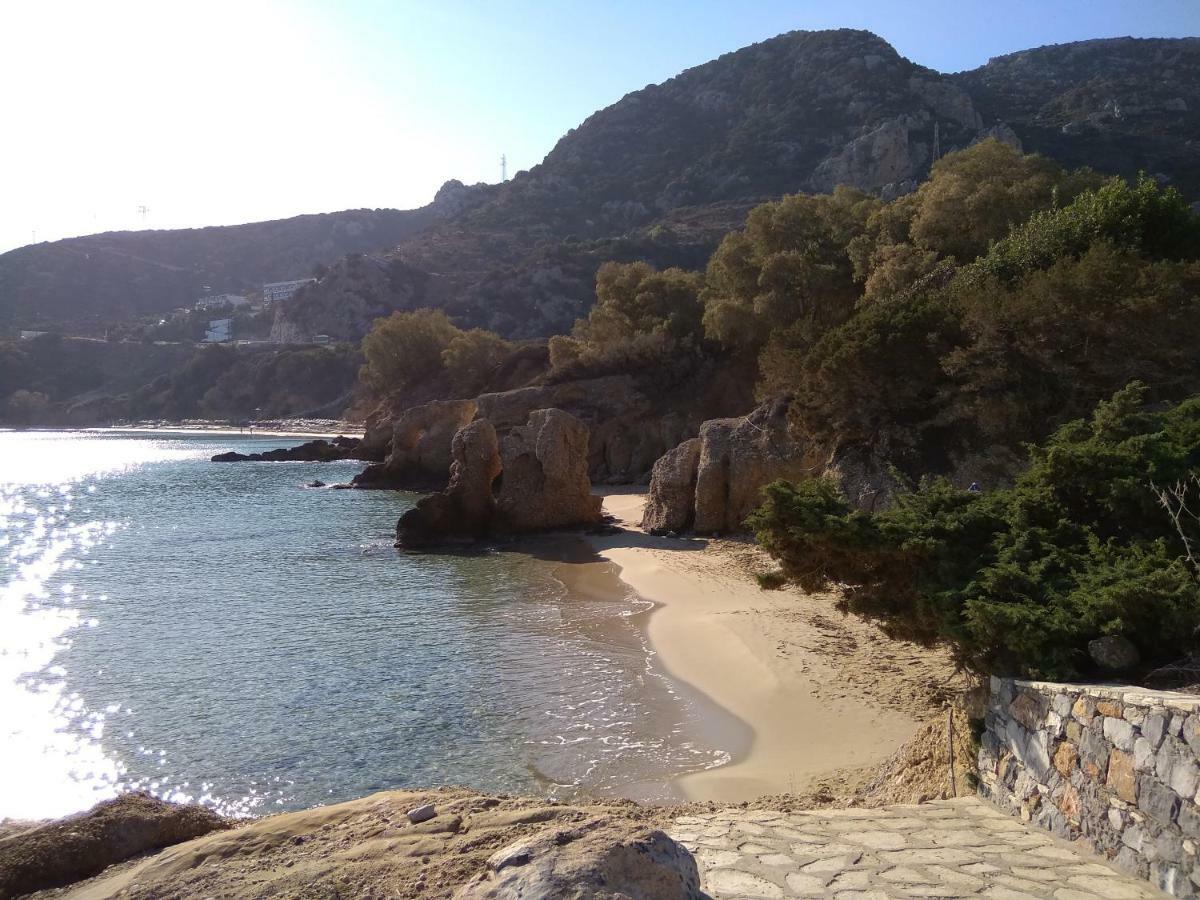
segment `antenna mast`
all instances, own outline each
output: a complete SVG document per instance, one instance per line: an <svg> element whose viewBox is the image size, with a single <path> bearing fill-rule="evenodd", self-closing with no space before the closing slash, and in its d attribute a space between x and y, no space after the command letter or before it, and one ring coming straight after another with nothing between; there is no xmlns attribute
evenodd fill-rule
<svg viewBox="0 0 1200 900"><path fill-rule="evenodd" d="M141 216L144 225L149 210L147 206L143 204L137 207L138 212Z"/></svg>
<svg viewBox="0 0 1200 900"><path fill-rule="evenodd" d="M507 181L507 168L506 155L502 154L500 162L501 164L501 181L503 182Z"/></svg>

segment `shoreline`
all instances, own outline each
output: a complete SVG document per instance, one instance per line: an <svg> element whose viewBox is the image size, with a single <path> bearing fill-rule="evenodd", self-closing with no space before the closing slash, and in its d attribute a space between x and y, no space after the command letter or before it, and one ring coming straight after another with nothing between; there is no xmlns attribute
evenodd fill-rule
<svg viewBox="0 0 1200 900"><path fill-rule="evenodd" d="M673 781L686 801L744 802L771 795L800 793L821 781L854 783L862 772L883 762L938 711L927 691L954 671L946 654L887 639L872 625L837 614L829 597L812 597L793 590L765 591L751 578L747 558L737 559L734 552L762 556L748 545L691 538L662 538L643 533L638 525L644 500L642 493L603 492L606 511L618 519L620 533L585 538L600 557L617 566L620 580L655 607L645 615L649 646L668 676L718 709L722 718L706 717L707 736L733 756L727 765L677 776ZM745 729L740 738L731 721Z"/></svg>

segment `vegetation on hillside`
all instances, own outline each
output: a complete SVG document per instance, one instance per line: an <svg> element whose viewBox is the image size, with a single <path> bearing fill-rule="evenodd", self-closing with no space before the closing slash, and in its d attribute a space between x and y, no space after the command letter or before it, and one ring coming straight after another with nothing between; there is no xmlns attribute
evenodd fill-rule
<svg viewBox="0 0 1200 900"><path fill-rule="evenodd" d="M1089 673L1088 641L1116 634L1131 639L1149 664L1170 662L1195 649L1200 625L1200 571L1193 553L1200 544L1200 521L1186 512L1200 501L1200 395L1157 412L1145 407L1146 387L1137 382L1099 405L1090 419L1064 424L1045 444L1031 448L1031 462L1012 487L979 493L957 489L943 479L928 479L880 513L852 510L831 481L777 482L767 487L764 505L750 518L760 543L782 563L784 574L811 590L845 584L841 603L851 612L877 619L889 633L906 639L949 642L963 662L979 670L1062 680Z"/></svg>

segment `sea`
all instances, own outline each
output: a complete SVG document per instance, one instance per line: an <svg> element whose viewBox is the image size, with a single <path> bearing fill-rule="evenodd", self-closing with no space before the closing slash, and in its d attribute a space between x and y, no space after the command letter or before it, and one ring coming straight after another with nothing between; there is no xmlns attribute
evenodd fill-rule
<svg viewBox="0 0 1200 900"><path fill-rule="evenodd" d="M349 481L361 463L212 463L210 456L230 450L249 452L302 442L258 435L101 431L0 431L0 819L40 819L70 814L123 791L143 790L171 800L200 803L232 816L250 816L335 802L386 789L452 784L568 799L579 794L673 800L673 777L728 762L729 753L698 738L705 709L659 665L643 629L651 605L622 587L608 563L588 561L578 538L541 539L452 553L407 554L392 547L396 519L417 500L416 494L310 487ZM608 589L577 590L581 570Z"/></svg>

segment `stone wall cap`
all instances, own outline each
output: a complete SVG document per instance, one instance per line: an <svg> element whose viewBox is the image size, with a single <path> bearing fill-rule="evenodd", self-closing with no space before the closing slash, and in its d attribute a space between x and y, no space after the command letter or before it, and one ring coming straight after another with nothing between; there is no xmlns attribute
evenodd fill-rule
<svg viewBox="0 0 1200 900"><path fill-rule="evenodd" d="M1088 684L1051 682L1017 679L1010 681L1016 686L1045 693L1078 693L1099 699L1116 700L1132 706L1165 707L1186 712L1200 711L1200 695L1169 691L1155 690L1117 683Z"/></svg>

